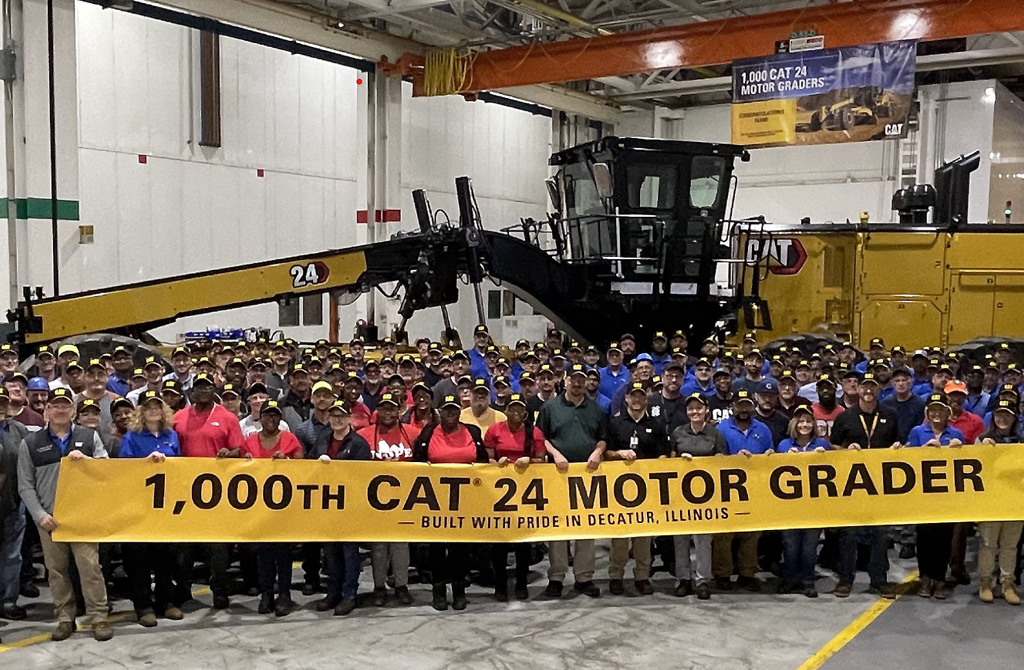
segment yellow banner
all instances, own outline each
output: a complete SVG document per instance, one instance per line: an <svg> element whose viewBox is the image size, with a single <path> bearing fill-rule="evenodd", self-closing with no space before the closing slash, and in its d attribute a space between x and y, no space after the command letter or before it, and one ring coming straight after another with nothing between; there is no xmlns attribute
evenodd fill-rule
<svg viewBox="0 0 1024 670"><path fill-rule="evenodd" d="M560 474L554 466L430 465L412 463L263 460L254 461L176 458L157 464L142 460L87 460L62 464L55 511L57 541L265 541L522 541L957 521L998 521L1024 518L1024 447L983 445L960 448L918 448L763 455L605 463L591 473L581 463Z"/></svg>
<svg viewBox="0 0 1024 670"><path fill-rule="evenodd" d="M732 144L748 145L790 144L796 142L796 137L797 98L786 98L733 104L731 108L732 114Z"/></svg>

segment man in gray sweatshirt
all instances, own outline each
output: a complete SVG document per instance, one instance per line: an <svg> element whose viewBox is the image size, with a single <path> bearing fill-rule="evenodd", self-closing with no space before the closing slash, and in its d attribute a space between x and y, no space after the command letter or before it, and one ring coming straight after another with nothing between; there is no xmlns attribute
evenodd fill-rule
<svg viewBox="0 0 1024 670"><path fill-rule="evenodd" d="M99 642L111 639L113 632L107 620L107 596L96 543L58 543L50 535L60 525L53 515L60 466L63 459L106 458L107 454L96 431L72 424L75 414L72 390L60 387L50 391L46 409L48 423L43 429L28 435L20 442L18 460L19 493L31 517L38 527L58 624L51 636L54 641L66 640L76 631L74 594L69 570L72 557L78 570L87 612L92 621L94 638Z"/></svg>

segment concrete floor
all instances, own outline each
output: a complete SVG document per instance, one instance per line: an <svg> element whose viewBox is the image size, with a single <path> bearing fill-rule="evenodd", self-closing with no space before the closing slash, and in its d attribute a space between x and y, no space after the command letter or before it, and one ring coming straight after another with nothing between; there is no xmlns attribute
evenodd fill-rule
<svg viewBox="0 0 1024 670"><path fill-rule="evenodd" d="M345 619L315 612L312 603L318 598L294 596L301 609L282 619L256 614L256 598L234 597L230 610L217 612L192 603L183 622L160 621L158 629L144 629L124 618L111 642L100 644L83 631L64 643L48 642L51 610L43 599L29 604L30 621L0 623L0 668L204 668L244 668L248 670L339 667L425 669L458 668L620 668L627 667L735 670L796 670L878 600L865 592L867 579L861 573L853 596L843 601L825 593L836 583L829 575L818 580L822 596L813 600L800 595L775 596L768 585L760 595L741 592L714 595L710 601L682 600L670 596L674 581L661 572L655 576L656 595L644 598L627 596L611 597L606 590L607 551L599 545L598 582L605 592L598 601L571 593L558 602L542 599L545 563L533 567L530 601L498 604L483 587L472 587L467 611L438 613L430 609L428 587L414 584L415 607L360 608ZM929 670L1021 667L1024 649L1020 634L1024 612L1001 603L986 606L977 601L972 587L959 587L954 598L942 604L905 595L821 667L825 670L864 670L869 667ZM898 582L914 569L913 561L894 560L890 578ZM362 591L370 591L369 569L364 567ZM116 601L115 612L131 609L128 601ZM203 606L210 602L209 594L198 597ZM16 648L19 639L32 644Z"/></svg>

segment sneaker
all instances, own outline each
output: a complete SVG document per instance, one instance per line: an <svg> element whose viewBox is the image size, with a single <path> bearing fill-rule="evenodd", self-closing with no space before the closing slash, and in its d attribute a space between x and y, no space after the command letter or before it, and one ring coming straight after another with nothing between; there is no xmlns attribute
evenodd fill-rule
<svg viewBox="0 0 1024 670"><path fill-rule="evenodd" d="M274 598L272 593L268 592L263 594L258 605L257 612L260 614L268 614L272 612L274 607Z"/></svg>
<svg viewBox="0 0 1024 670"><path fill-rule="evenodd" d="M721 577L715 579L716 587L719 591L732 591L734 587L730 578L726 577Z"/></svg>
<svg viewBox="0 0 1024 670"><path fill-rule="evenodd" d="M840 581L834 589L833 593L836 597L843 598L849 597L852 592L852 585L850 582Z"/></svg>
<svg viewBox="0 0 1024 670"><path fill-rule="evenodd" d="M1021 599L1016 589L1013 580L1007 579L1002 582L1002 594L1004 599L1009 605L1018 606L1021 604Z"/></svg>
<svg viewBox="0 0 1024 670"><path fill-rule="evenodd" d="M737 580L737 585L742 587L751 592L757 592L761 590L762 586L762 582L755 577L746 577L740 576Z"/></svg>
<svg viewBox="0 0 1024 670"><path fill-rule="evenodd" d="M711 595L710 589L707 583L701 583L696 586L695 592L698 600L706 600L710 599Z"/></svg>
<svg viewBox="0 0 1024 670"><path fill-rule="evenodd" d="M929 598L934 595L936 586L930 578L924 577L920 577L920 584L917 593L918 596L924 598Z"/></svg>
<svg viewBox="0 0 1024 670"><path fill-rule="evenodd" d="M803 589L803 595L808 598L817 598L819 594L814 586L810 586Z"/></svg>
<svg viewBox="0 0 1024 670"><path fill-rule="evenodd" d="M453 610L460 611L465 610L467 606L467 601L464 586L457 587L453 585L452 592L453 590L452 608Z"/></svg>
<svg viewBox="0 0 1024 670"><path fill-rule="evenodd" d="M914 545L902 545L899 554L899 559L912 559L916 557L916 550Z"/></svg>
<svg viewBox="0 0 1024 670"><path fill-rule="evenodd" d="M305 596L312 596L318 593L320 587L318 583L305 583L302 588L301 594Z"/></svg>
<svg viewBox="0 0 1024 670"><path fill-rule="evenodd" d="M994 602L994 595L992 585L983 581L979 590L979 598L984 603L990 604Z"/></svg>
<svg viewBox="0 0 1024 670"><path fill-rule="evenodd" d="M19 592L22 597L29 598L31 599L40 597L40 591L38 587L31 582L21 583Z"/></svg>
<svg viewBox="0 0 1024 670"><path fill-rule="evenodd" d="M545 597L554 598L560 598L563 590L563 583L560 581L549 581L545 589L544 594Z"/></svg>
<svg viewBox="0 0 1024 670"><path fill-rule="evenodd" d="M54 641L62 641L68 639L77 629L75 622L62 621L58 623L51 635L51 639Z"/></svg>
<svg viewBox="0 0 1024 670"><path fill-rule="evenodd" d="M635 580L635 587L638 593L642 596L652 595L654 591L650 580Z"/></svg>
<svg viewBox="0 0 1024 670"><path fill-rule="evenodd" d="M213 609L223 610L228 608L230 604L229 599L227 595L219 594L215 594L213 598Z"/></svg>
<svg viewBox="0 0 1024 670"><path fill-rule="evenodd" d="M687 597L693 593L693 588L691 583L687 580L680 580L672 593L676 597Z"/></svg>
<svg viewBox="0 0 1024 670"><path fill-rule="evenodd" d="M444 611L448 609L447 590L446 584L434 584L432 592L432 605L435 610L440 611Z"/></svg>
<svg viewBox="0 0 1024 670"><path fill-rule="evenodd" d="M516 585L515 590L515 595L516 599L521 601L525 601L529 599L529 593L528 589L525 585L521 586Z"/></svg>
<svg viewBox="0 0 1024 670"><path fill-rule="evenodd" d="M181 620L184 618L184 614L180 608L173 606L167 608L164 612L164 617L169 620Z"/></svg>
<svg viewBox="0 0 1024 670"><path fill-rule="evenodd" d="M316 602L315 607L316 611L323 612L334 610L339 604L341 600L335 596L328 596Z"/></svg>
<svg viewBox="0 0 1024 670"><path fill-rule="evenodd" d="M622 595L624 592L624 585L623 580L619 579L610 579L609 582L609 592L613 595Z"/></svg>
<svg viewBox="0 0 1024 670"><path fill-rule="evenodd" d="M577 592L592 598L598 598L601 594L599 587L596 586L593 581L589 581L585 582L576 582L573 589Z"/></svg>
<svg viewBox="0 0 1024 670"><path fill-rule="evenodd" d="M396 590L396 596L399 604L405 606L413 604L413 599L407 586L399 586Z"/></svg>
<svg viewBox="0 0 1024 670"><path fill-rule="evenodd" d="M146 612L138 617L138 623L142 626L148 628L156 627L158 623L156 615L152 612Z"/></svg>
<svg viewBox="0 0 1024 670"><path fill-rule="evenodd" d="M333 610L334 616L346 616L354 611L356 607L356 602L355 598L350 598L348 599L342 599Z"/></svg>
<svg viewBox="0 0 1024 670"><path fill-rule="evenodd" d="M276 617L282 617L286 616L292 612L294 604L289 594L282 594L277 597L275 604L274 613Z"/></svg>
<svg viewBox="0 0 1024 670"><path fill-rule="evenodd" d="M113 636L113 630L109 622L104 620L94 624L92 628L93 636L96 641L103 642L111 640Z"/></svg>
<svg viewBox="0 0 1024 670"><path fill-rule="evenodd" d="M374 589L371 599L371 605L375 607L382 607L386 604L387 593L386 588L382 587Z"/></svg>
<svg viewBox="0 0 1024 670"><path fill-rule="evenodd" d="M23 608L15 604L11 604L3 607L0 611L0 618L16 621L24 620L27 616L27 611Z"/></svg>

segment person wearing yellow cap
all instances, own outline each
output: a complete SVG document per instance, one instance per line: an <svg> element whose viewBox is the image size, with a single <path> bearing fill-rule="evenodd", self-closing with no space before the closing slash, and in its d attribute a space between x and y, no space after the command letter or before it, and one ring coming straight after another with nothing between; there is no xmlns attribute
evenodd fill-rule
<svg viewBox="0 0 1024 670"><path fill-rule="evenodd" d="M28 435L28 431L21 423L8 419L10 396L6 388L0 386L0 608L0 617L13 620L26 619L26 611L17 605L22 565L21 549L26 528L26 515L18 493L18 454L21 441Z"/></svg>
<svg viewBox="0 0 1024 670"><path fill-rule="evenodd" d="M72 345L64 345L59 349L64 353L58 358L61 362L59 376L49 382L50 389L65 388L77 393L84 389L84 366L79 363L77 348Z"/></svg>
<svg viewBox="0 0 1024 670"><path fill-rule="evenodd" d="M487 379L478 378L474 380L471 395L470 406L462 410L460 417L461 422L470 425L476 426L481 432L485 431L495 424L506 420L505 413L490 408L491 390Z"/></svg>
<svg viewBox="0 0 1024 670"><path fill-rule="evenodd" d="M27 377L40 377L46 380L48 383L57 377L57 359L54 349L48 345L42 345L36 350L35 357L35 363L27 372Z"/></svg>
<svg viewBox="0 0 1024 670"><path fill-rule="evenodd" d="M306 366L302 364L296 364L287 375L287 389L280 401L285 421L291 425L297 425L308 419L313 409L313 404L311 396L311 390L313 382Z"/></svg>
<svg viewBox="0 0 1024 670"><path fill-rule="evenodd" d="M58 624L50 636L55 642L69 638L76 630L76 610L74 589L69 575L72 559L77 567L87 615L93 624L93 637L100 642L112 639L113 631L107 619L107 594L99 558L98 544L92 543L67 543L53 541L51 534L58 526L59 520L53 516L58 476L62 459L77 460L89 458L106 458L107 454L98 434L90 429L74 425L75 408L72 394L67 388L51 390L46 409L47 427L24 437L19 447L18 466L19 493L31 517L38 527Z"/></svg>
<svg viewBox="0 0 1024 670"><path fill-rule="evenodd" d="M178 346L173 351L171 357L171 371L164 376L163 381L174 380L177 384L182 393L188 393L191 389L196 374L193 370L193 362L191 354L188 348L184 346Z"/></svg>
<svg viewBox="0 0 1024 670"><path fill-rule="evenodd" d="M128 393L127 399L137 406L143 393L147 391L162 391L165 375L165 369L162 360L154 355L146 358L143 367L143 373L146 380L146 384Z"/></svg>
<svg viewBox="0 0 1024 670"><path fill-rule="evenodd" d="M1018 546L1024 527L1024 520L985 522L977 524L980 541L978 552L978 567L980 579L979 598L987 604L994 601L993 580L997 557L999 572L998 576L1002 598L1010 605L1021 605L1015 578L1015 566L1018 561L1019 550ZM1003 445L1014 445L1017 449L1024 442L1016 401L999 400L993 412L991 428L978 439L980 443L992 446Z"/></svg>
<svg viewBox="0 0 1024 670"><path fill-rule="evenodd" d="M120 396L107 389L108 375L106 368L99 359L91 359L86 367L84 375L85 386L82 392L76 395L74 399L77 404L86 399L94 401L100 410L101 421L97 429L102 437L109 436L112 430L112 418L110 408L112 402Z"/></svg>
<svg viewBox="0 0 1024 670"><path fill-rule="evenodd" d="M271 367L268 371L266 383L272 394L276 392L279 397L283 396L288 388L287 377L290 370L292 361L290 351L287 342L280 340L274 343L270 351L270 361Z"/></svg>

